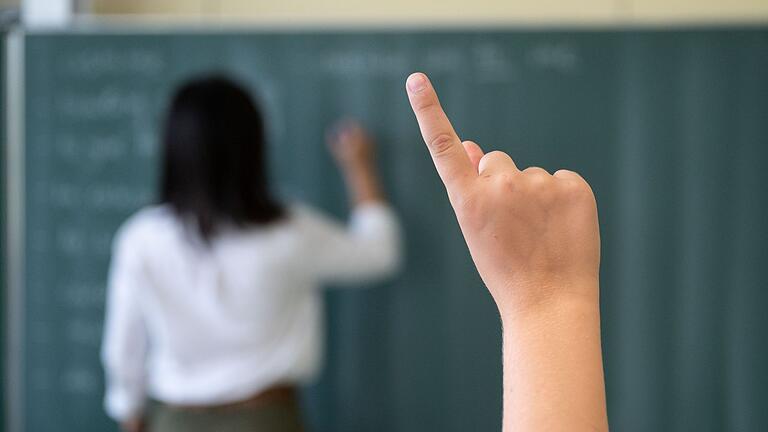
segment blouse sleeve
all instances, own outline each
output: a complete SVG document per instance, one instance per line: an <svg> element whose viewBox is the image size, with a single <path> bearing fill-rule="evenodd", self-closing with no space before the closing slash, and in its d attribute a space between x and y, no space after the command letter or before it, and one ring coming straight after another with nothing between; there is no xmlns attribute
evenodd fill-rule
<svg viewBox="0 0 768 432"><path fill-rule="evenodd" d="M303 221L310 240L309 255L308 260L315 276L322 282L351 283L360 282L386 277L397 271L401 260L401 246L400 227L396 216L391 208L383 204L376 203L360 205L353 209L349 221L345 226L309 209L304 209Z"/></svg>
<svg viewBox="0 0 768 432"><path fill-rule="evenodd" d="M119 422L142 414L145 398L145 359L148 339L142 316L140 305L140 293L146 285L146 277L135 242L130 236L130 230L120 229L113 244L113 254L109 273L105 323L101 355L106 377L106 391L104 403L108 415Z"/></svg>

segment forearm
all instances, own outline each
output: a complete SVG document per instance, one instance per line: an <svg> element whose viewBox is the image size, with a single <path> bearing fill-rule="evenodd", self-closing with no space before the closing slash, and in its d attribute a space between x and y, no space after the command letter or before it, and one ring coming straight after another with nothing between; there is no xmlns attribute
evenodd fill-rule
<svg viewBox="0 0 768 432"><path fill-rule="evenodd" d="M360 205L377 202L383 202L384 198L379 178L374 167L370 166L360 166L358 167L352 167L345 170L344 175L350 205L354 207Z"/></svg>
<svg viewBox="0 0 768 432"><path fill-rule="evenodd" d="M597 300L587 300L580 298L560 298L529 306L502 314L503 327L504 409L504 432L551 431L608 431L601 354L599 306Z"/></svg>
<svg viewBox="0 0 768 432"><path fill-rule="evenodd" d="M127 354L123 353L120 361L113 358L104 363L106 373L105 392L105 408L109 416L118 421L124 421L142 416L146 397L143 363ZM140 350L141 346L135 349Z"/></svg>

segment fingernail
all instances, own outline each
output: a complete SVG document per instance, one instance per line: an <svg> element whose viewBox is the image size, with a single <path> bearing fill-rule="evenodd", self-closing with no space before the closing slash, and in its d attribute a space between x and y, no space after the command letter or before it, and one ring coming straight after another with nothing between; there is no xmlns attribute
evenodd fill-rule
<svg viewBox="0 0 768 432"><path fill-rule="evenodd" d="M411 93L417 93L423 90L426 86L426 81L424 75L420 73L413 73L407 80L407 87Z"/></svg>

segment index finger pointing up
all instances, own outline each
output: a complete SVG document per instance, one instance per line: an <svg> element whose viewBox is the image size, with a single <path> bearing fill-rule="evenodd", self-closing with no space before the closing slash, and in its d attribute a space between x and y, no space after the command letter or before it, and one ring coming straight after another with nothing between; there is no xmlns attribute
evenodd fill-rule
<svg viewBox="0 0 768 432"><path fill-rule="evenodd" d="M460 188L477 174L472 165L460 140L443 110L434 89L426 76L421 73L415 73L409 76L406 84L409 100L417 119L422 136L429 150L437 170L449 193Z"/></svg>

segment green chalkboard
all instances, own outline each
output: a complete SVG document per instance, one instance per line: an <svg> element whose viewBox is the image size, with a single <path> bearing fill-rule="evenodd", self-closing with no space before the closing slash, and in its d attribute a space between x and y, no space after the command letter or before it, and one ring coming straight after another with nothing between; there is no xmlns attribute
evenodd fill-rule
<svg viewBox="0 0 768 432"><path fill-rule="evenodd" d="M303 394L308 421L314 431L500 431L501 394L500 327L493 303L476 275L441 186L422 143L403 90L405 76L414 69L429 72L460 135L509 152L520 164L580 170L593 186L599 201L603 243L602 311L609 410L615 431L748 431L768 429L768 348L765 343L768 266L768 170L768 28L627 31L549 30L475 30L415 32L210 32L162 33L85 31L26 34L25 39L25 256L22 370L21 410L10 414L29 431L104 431L112 427L102 411L103 378L98 358L110 240L123 219L154 198L158 124L170 91L184 78L203 72L224 71L238 78L257 93L269 116L272 177L283 198L305 200L337 216L345 215L344 188L323 146L324 129L342 115L360 118L377 138L385 186L405 225L408 266L396 279L368 290L328 292L328 361L319 382Z"/></svg>

